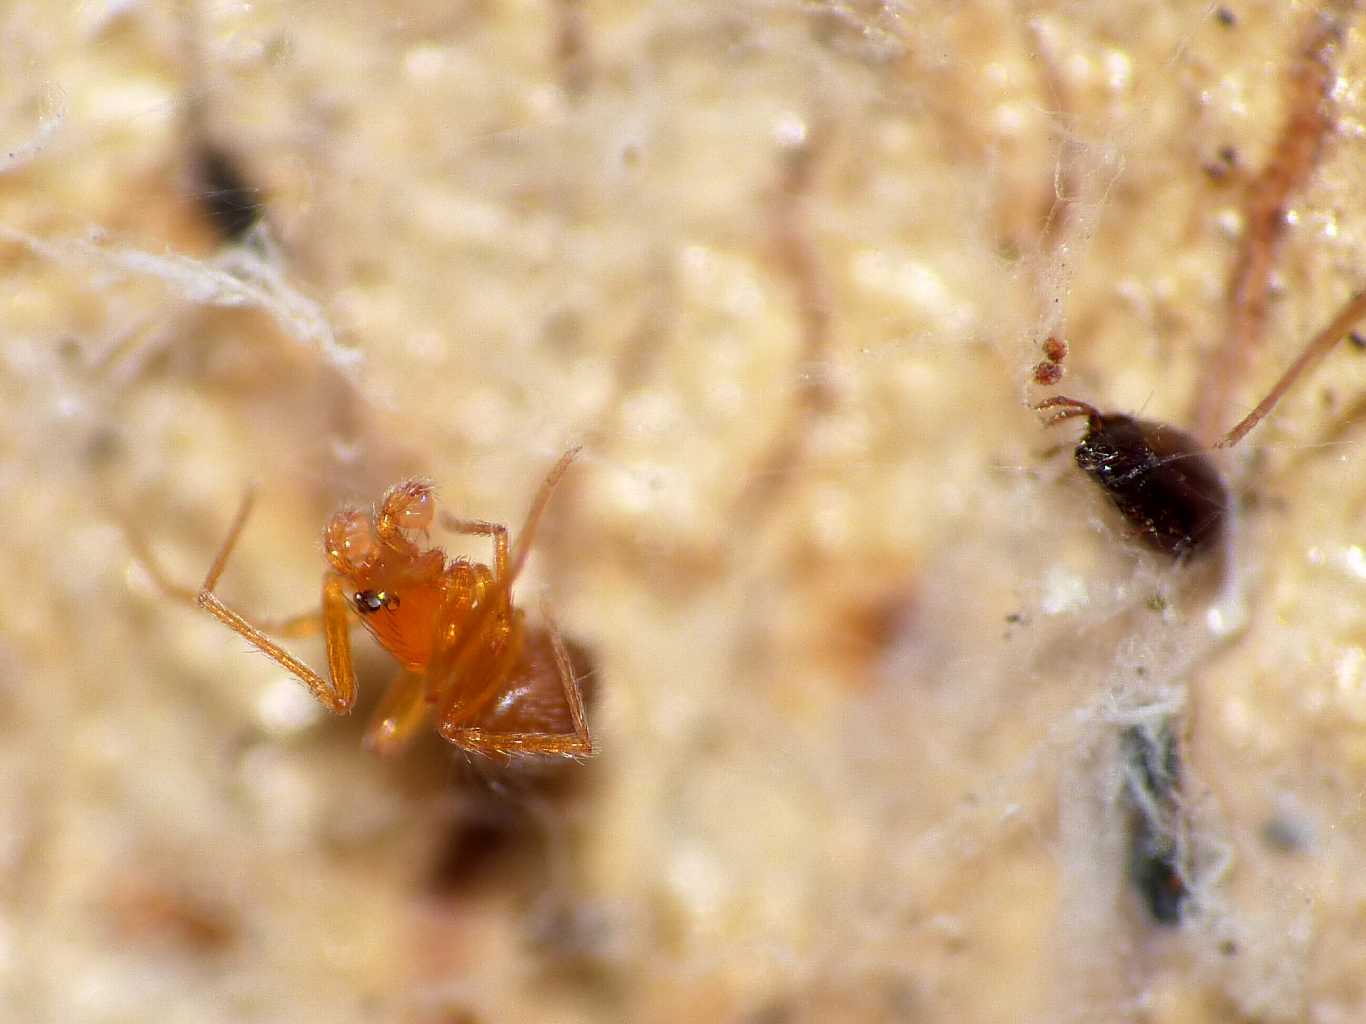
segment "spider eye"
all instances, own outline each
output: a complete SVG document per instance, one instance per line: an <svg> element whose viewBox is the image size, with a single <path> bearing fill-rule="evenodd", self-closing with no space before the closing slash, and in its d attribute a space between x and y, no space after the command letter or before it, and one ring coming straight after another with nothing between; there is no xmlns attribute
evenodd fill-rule
<svg viewBox="0 0 1366 1024"><path fill-rule="evenodd" d="M366 590L358 592L354 595L354 600L359 611L363 614L375 612L388 605L397 603L397 599L393 598L382 591Z"/></svg>

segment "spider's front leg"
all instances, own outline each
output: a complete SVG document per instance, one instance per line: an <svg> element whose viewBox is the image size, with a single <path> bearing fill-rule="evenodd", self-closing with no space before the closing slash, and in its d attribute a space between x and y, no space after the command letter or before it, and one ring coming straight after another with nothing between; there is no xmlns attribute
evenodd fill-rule
<svg viewBox="0 0 1366 1024"><path fill-rule="evenodd" d="M294 616L270 627L254 624L222 601L214 590L249 516L256 495L250 489L244 497L230 529L213 562L201 587L197 590L176 583L164 573L141 535L126 517L124 525L133 553L156 585L171 598L195 605L205 610L298 678L323 705L336 714L348 713L355 701L356 687L351 655L348 617L350 610L343 579L331 572L324 576L321 612ZM325 637L331 680L327 680L283 648L267 635L267 628L289 636L309 635L321 628Z"/></svg>

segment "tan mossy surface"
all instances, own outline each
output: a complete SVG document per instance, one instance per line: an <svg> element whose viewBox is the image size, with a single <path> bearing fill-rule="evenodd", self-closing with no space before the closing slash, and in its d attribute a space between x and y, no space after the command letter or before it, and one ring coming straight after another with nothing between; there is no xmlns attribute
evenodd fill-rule
<svg viewBox="0 0 1366 1024"><path fill-rule="evenodd" d="M1223 463L1241 495L1226 587L1143 554L1068 456L1075 426L1042 429L1028 376L1050 331L1070 342L1063 395L1189 424L1201 368L1223 336L1244 189L1274 146L1295 51L1317 4L1209 2L1014 3L200 2L193 57L176 4L0 2L0 403L0 1019L7 1021L733 1022L1366 1020L1366 523L1361 423L1366 354L1345 344ZM488 777L434 737L392 763L361 751L363 720L393 667L357 635L361 713L333 721L278 667L203 613L164 600L130 556L116 512L134 514L178 579L201 577L249 479L262 495L220 593L248 613L287 614L316 601L325 516L411 473L435 480L444 509L517 525L543 472L575 442L588 445L556 499L519 596L533 614L542 595L594 665L597 757L551 787ZM1338 57L1335 130L1291 211L1264 343L1234 393L1239 416L1366 276L1366 38L1355 23ZM1154 927L1124 880L1116 732L1159 706L1182 710L1188 813L1200 856L1199 909L1180 930ZM189 191L194 91L207 97L201 124L265 191L279 280L236 309L224 282L262 269L259 256L219 249ZM535 824L505 865L444 889L432 879L453 824L493 786ZM786 209L815 261L831 319L828 343L811 357L779 221ZM759 477L813 374L828 393L782 473ZM792 159L810 159L810 189L785 207ZM290 645L320 667L319 643Z"/></svg>

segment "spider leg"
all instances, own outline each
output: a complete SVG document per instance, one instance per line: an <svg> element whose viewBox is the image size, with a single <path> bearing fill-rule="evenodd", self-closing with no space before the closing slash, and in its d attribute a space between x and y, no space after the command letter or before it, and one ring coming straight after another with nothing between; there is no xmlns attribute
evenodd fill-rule
<svg viewBox="0 0 1366 1024"><path fill-rule="evenodd" d="M187 587L177 582L165 573L140 531L134 526L131 515L120 510L118 516L130 549L135 559L157 588L167 597L192 606L197 604L198 591L191 587Z"/></svg>
<svg viewBox="0 0 1366 1024"><path fill-rule="evenodd" d="M522 656L525 634L523 613L515 609L507 620L497 616L484 617L476 624L479 634L464 633L452 646L454 657L433 659L429 667L428 691L435 694L443 729L446 723L463 721L478 715L492 703ZM487 635L492 628L502 632L501 637Z"/></svg>
<svg viewBox="0 0 1366 1024"><path fill-rule="evenodd" d="M155 582L169 597L202 608L298 678L322 704L335 713L347 713L354 703L356 686L351 657L348 620L349 606L342 579L330 573L324 577L322 612L296 616L274 624L286 635L297 636L315 632L320 625L325 637L331 678L330 682L272 640L262 626L254 624L222 602L213 590L242 531L254 503L255 489L248 489L227 534L198 592L177 583L164 573L141 534L133 527L129 517L124 517L124 528L134 555Z"/></svg>
<svg viewBox="0 0 1366 1024"><path fill-rule="evenodd" d="M545 630L528 638L548 643L554 666L531 660L525 643L515 652L505 651L490 674L498 679L488 696L480 695L481 700L447 708L438 729L445 739L467 750L491 756L507 756L524 754L575 757L592 756L594 749L586 718L581 687L575 678L566 647L556 623L548 616ZM528 728L499 728L499 719L521 726L548 718L544 699L550 694L537 691L557 692L569 714L570 731ZM492 696L505 687L519 668L528 674L521 683L507 690L504 698L491 709ZM556 690L544 685L553 671Z"/></svg>
<svg viewBox="0 0 1366 1024"><path fill-rule="evenodd" d="M569 707L573 733L551 732L533 729L490 729L476 723L489 714L521 724L536 713L520 714L520 705L530 707L545 695L532 693L545 676L545 664L530 657L523 614L511 605L511 589L526 562L535 532L554 489L580 449L576 447L565 452L548 473L537 492L513 550L458 635L450 636L451 622L443 614L438 636L444 638L429 666L428 691L440 708L439 730L445 738L470 751L497 754L536 753L584 756L592 752L581 699L558 630L548 630L561 700Z"/></svg>
<svg viewBox="0 0 1366 1024"><path fill-rule="evenodd" d="M1331 321L1307 343L1301 353L1257 406L1216 443L1216 448L1228 448L1238 443L1274 406L1302 374L1324 358L1366 313L1366 290L1355 294Z"/></svg>
<svg viewBox="0 0 1366 1024"><path fill-rule="evenodd" d="M581 446L576 445L565 452L552 467L536 493L511 554L506 572L507 586L510 587L520 573L528 557L538 524L558 483L581 450ZM503 583L503 577L500 573L499 582Z"/></svg>
<svg viewBox="0 0 1366 1024"><path fill-rule="evenodd" d="M1091 428L1098 429L1102 416L1095 407L1079 400L1059 395L1036 403L1032 408L1040 413L1054 408L1060 410L1044 418L1045 427L1051 427L1070 418L1086 417Z"/></svg>
<svg viewBox="0 0 1366 1024"><path fill-rule="evenodd" d="M324 692L315 687L310 679L302 677L318 699L338 714L349 712L356 698L356 679L353 666L349 631L351 606L347 594L346 581L339 575L329 572L324 576L322 601L325 643L331 686ZM317 674L310 670L311 679L321 681Z"/></svg>
<svg viewBox="0 0 1366 1024"><path fill-rule="evenodd" d="M432 654L426 666L426 699L429 704L443 703L452 680L463 679L478 660L501 642L497 635L501 631L505 639L509 635L516 612L511 603L509 586L493 580L487 567L476 564L473 568L474 578L471 591L455 590L448 594L437 614Z"/></svg>
<svg viewBox="0 0 1366 1024"><path fill-rule="evenodd" d="M499 581L507 574L509 553L509 532L507 527L502 524L472 519L463 519L443 514L442 523L448 529L454 532L467 535L493 537L494 549L494 578Z"/></svg>
<svg viewBox="0 0 1366 1024"><path fill-rule="evenodd" d="M329 661L333 677L330 682L277 644L260 629L225 604L210 589L199 592L197 604L303 682L316 699L335 714L349 713L355 699L355 680L351 665L349 632L344 617L338 624L335 613L325 608L323 618ZM343 617L348 607L343 604L341 610Z"/></svg>
<svg viewBox="0 0 1366 1024"><path fill-rule="evenodd" d="M583 747L582 754L587 757L594 752L586 717L582 690L574 673L569 655L557 622L552 616L546 603L542 602L541 611L552 646L557 672L560 679L576 737L580 739Z"/></svg>
<svg viewBox="0 0 1366 1024"><path fill-rule="evenodd" d="M459 681L471 676L471 668L482 656L483 650L499 643L498 632L510 640L519 616L512 604L511 590L527 560L538 524L557 485L582 447L574 446L566 451L550 469L535 495L515 545L488 588L481 592L478 604L469 615L469 619L454 638L450 638L451 621L447 612L440 614L435 653L428 667L428 699L439 703L443 690L448 693L455 688L447 681ZM467 522L490 526L479 521Z"/></svg>
<svg viewBox="0 0 1366 1024"><path fill-rule="evenodd" d="M534 732L498 733L475 727L453 728L448 730L444 725L441 729L442 736L463 749L488 756L543 755L576 758L591 756L594 752L588 739L577 735Z"/></svg>
<svg viewBox="0 0 1366 1024"><path fill-rule="evenodd" d="M166 572L129 514L120 510L117 516L135 560L164 596L190 606L199 606L199 590L177 582ZM310 637L322 632L324 627L323 616L319 610L311 610L288 616L255 621L256 628L265 633L293 639Z"/></svg>
<svg viewBox="0 0 1366 1024"><path fill-rule="evenodd" d="M426 699L424 679L421 675L403 669L394 679L367 726L363 742L366 749L383 756L391 756L402 752L426 722L430 705Z"/></svg>

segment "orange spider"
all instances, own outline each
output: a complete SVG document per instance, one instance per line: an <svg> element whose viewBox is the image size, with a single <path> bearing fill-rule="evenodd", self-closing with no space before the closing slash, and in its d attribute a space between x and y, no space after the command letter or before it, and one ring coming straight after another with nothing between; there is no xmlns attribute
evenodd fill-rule
<svg viewBox="0 0 1366 1024"><path fill-rule="evenodd" d="M442 548L423 546L435 516L433 487L416 478L391 487L371 512L343 508L332 517L323 534L329 569L323 576L321 610L271 624L255 625L221 601L213 591L249 514L255 494L248 492L201 588L196 591L169 581L140 535L129 526L131 547L154 581L171 596L202 607L300 679L323 705L336 714L347 714L357 698L349 631L353 615L402 666L367 727L365 745L384 755L401 751L434 712L442 736L464 749L491 755L541 754L581 757L594 753L581 696L561 635L547 615L545 628L531 625L512 601L511 588L526 562L536 526L554 489L579 449L567 451L550 470L534 499L515 546L510 549L508 529L500 524L442 516L443 525L458 533L493 537L493 566L446 555ZM268 634L296 637L320 632L325 636L330 681L284 650Z"/></svg>

